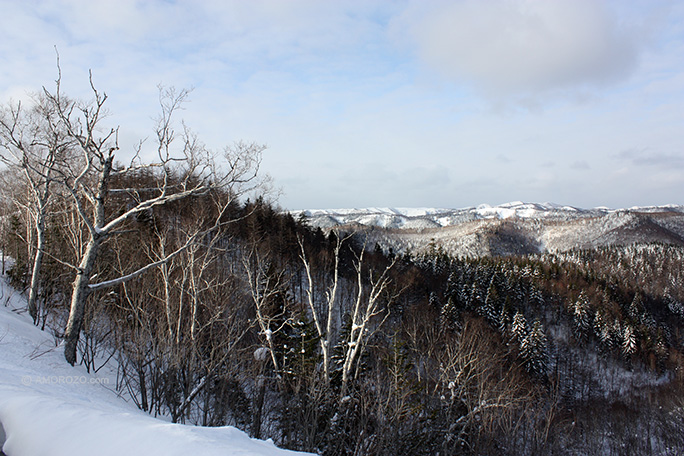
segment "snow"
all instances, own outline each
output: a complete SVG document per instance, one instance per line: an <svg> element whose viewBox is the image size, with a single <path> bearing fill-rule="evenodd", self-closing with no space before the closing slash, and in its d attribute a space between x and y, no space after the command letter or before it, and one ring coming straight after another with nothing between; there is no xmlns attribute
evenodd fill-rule
<svg viewBox="0 0 684 456"><path fill-rule="evenodd" d="M254 351L253 355L255 360L263 362L264 361L270 356L270 352L269 348L265 347L259 347Z"/></svg>
<svg viewBox="0 0 684 456"><path fill-rule="evenodd" d="M233 427L206 428L172 423L150 416L124 400L114 390L115 372L102 369L99 374L88 374L82 366L70 367L64 359L61 348L50 334L35 327L24 311L26 304L23 298L6 285L4 278L0 278L0 423L6 435L6 441L0 437L1 448L8 456L38 456L145 455L186 456L190 454L233 456L281 456L306 454L279 449L270 442L253 439L243 432Z"/></svg>
<svg viewBox="0 0 684 456"><path fill-rule="evenodd" d="M340 215L341 210L316 211L322 215L311 215L308 221L312 226L318 226L326 230L342 225L383 226L387 230L365 230L369 246L380 245L386 252L403 253L410 251L415 254L419 254L437 244L453 255L463 257L551 252L560 252L575 248L591 248L618 243L623 244L657 242L668 242L684 237L684 206L642 206L637 209L616 209L598 208L586 209L551 203L531 203L513 202L495 206L485 204L475 207L459 209L395 209L394 212L410 214L414 217L387 213L379 214L378 208L346 210L345 215ZM645 217L663 230L650 230L648 224L640 227Z"/></svg>
<svg viewBox="0 0 684 456"><path fill-rule="evenodd" d="M494 206L487 204L458 209L428 208L404 208L378 207L346 209L310 210L290 211L293 216L305 215L313 226L329 229L342 225L358 225L379 227L398 230L426 230L434 228L455 227L465 223L486 220L501 220L580 221L595 218L634 212L659 213L669 212L684 213L684 206L669 205L661 206L643 206L626 209L610 209L606 207L587 209L547 202L543 203L534 203L514 201Z"/></svg>
<svg viewBox="0 0 684 456"><path fill-rule="evenodd" d="M438 227L453 226L468 221L487 219L536 218L584 217L597 214L595 210L581 210L571 206L567 206L551 203L527 203L520 201L515 201L494 206L483 204L477 206L458 209L434 208L405 208L379 207L344 209L323 209L290 211L295 217L303 215L309 218L314 226L319 226L323 228L331 228L337 225L355 224L400 229L421 229Z"/></svg>

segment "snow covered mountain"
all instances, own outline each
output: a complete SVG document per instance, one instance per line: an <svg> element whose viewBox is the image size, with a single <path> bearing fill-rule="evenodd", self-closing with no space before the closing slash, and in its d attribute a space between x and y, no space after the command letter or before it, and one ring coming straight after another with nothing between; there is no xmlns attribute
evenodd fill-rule
<svg viewBox="0 0 684 456"><path fill-rule="evenodd" d="M305 217L311 225L327 229L338 226L353 227L367 231L371 241L394 251L421 251L432 243L437 243L453 254L467 256L501 255L533 253L639 242L663 242L684 245L684 206L674 205L610 209L603 207L588 209L550 203L534 203L512 202L496 206L484 205L462 209L408 208L379 208L293 211L295 217Z"/></svg>

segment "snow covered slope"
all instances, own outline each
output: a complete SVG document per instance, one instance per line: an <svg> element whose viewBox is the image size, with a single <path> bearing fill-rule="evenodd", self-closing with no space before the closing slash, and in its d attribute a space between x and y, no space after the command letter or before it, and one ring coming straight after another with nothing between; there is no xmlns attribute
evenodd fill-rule
<svg viewBox="0 0 684 456"><path fill-rule="evenodd" d="M360 225L407 229L441 227L458 225L466 222L480 220L526 219L549 220L571 220L590 217L599 217L621 212L636 212L649 213L672 212L684 213L684 206L669 205L665 206L635 207L627 209L618 209L614 210L603 207L590 209L583 209L571 206L548 203L526 203L518 201L494 206L483 204L476 207L457 209L423 208L372 208L350 209L308 210L291 211L295 217L302 216L306 217L312 225L324 228L340 225Z"/></svg>
<svg viewBox="0 0 684 456"><path fill-rule="evenodd" d="M655 206L613 210L606 208L585 209L550 203L533 203L514 202L495 206L484 205L461 209L407 209L383 208L295 211L292 215L306 217L311 225L327 229L337 226L355 227L361 229L368 227L380 227L386 230L369 230L370 240L398 252L409 250L420 251L432 243L437 243L453 254L467 256L502 255L536 253L545 251L566 250L578 247L589 248L606 245L640 242L664 242L684 245L684 206Z"/></svg>
<svg viewBox="0 0 684 456"><path fill-rule="evenodd" d="M56 347L53 337L32 325L29 318L20 311L26 307L25 301L5 285L4 278L0 278L0 425L0 445L7 456L99 456L172 455L270 456L305 455L276 448L272 443L249 438L244 432L232 427L206 428L174 424L154 418L122 400L114 391L114 378L89 374L81 367L70 367L64 360L60 347Z"/></svg>

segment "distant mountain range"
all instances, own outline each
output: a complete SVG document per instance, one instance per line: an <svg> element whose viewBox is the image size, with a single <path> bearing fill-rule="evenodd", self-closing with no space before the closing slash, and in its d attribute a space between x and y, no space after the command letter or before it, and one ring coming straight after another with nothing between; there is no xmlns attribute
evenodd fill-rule
<svg viewBox="0 0 684 456"><path fill-rule="evenodd" d="M397 252L413 251L418 252L436 243L452 254L463 256L473 256L525 254L581 248L593 248L606 245L658 242L684 245L684 206L678 205L635 207L624 209L611 209L603 207L588 209L550 203L534 203L512 202L496 206L484 205L460 209L416 208L377 208L292 211L295 217L305 216L311 225L327 229L343 227L366 231L370 241Z"/></svg>

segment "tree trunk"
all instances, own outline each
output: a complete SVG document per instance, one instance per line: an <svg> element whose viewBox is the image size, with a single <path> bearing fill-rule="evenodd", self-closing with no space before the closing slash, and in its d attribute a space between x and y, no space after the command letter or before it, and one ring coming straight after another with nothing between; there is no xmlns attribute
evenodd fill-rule
<svg viewBox="0 0 684 456"><path fill-rule="evenodd" d="M39 214L36 223L36 228L37 242L29 291L28 304L28 311L33 320L34 324L38 324L39 319L37 302L40 285L40 278L43 255L43 251L45 246L44 223L44 218Z"/></svg>
<svg viewBox="0 0 684 456"><path fill-rule="evenodd" d="M264 376L261 373L258 377L256 386L257 390L257 395L253 409L252 426L251 428L252 432L251 438L260 439L261 437L262 414L265 395L266 385Z"/></svg>
<svg viewBox="0 0 684 456"><path fill-rule="evenodd" d="M147 390L145 370L145 366L139 368L138 372L139 378L140 400L140 406L142 410L147 412L149 409L148 400L147 396L148 396Z"/></svg>
<svg viewBox="0 0 684 456"><path fill-rule="evenodd" d="M87 299L91 292L89 286L100 246L109 233L102 230L105 225L105 202L109 189L109 182L112 169L113 157L110 152L109 156L102 160L102 167L99 177L93 215L93 223L89 226L90 238L80 263L73 286L70 311L65 332L65 358L72 366L76 363L77 346L83 321ZM87 219L79 205L79 211L83 220Z"/></svg>
<svg viewBox="0 0 684 456"><path fill-rule="evenodd" d="M72 366L76 363L77 347L78 341L84 318L86 302L90 292L89 285L89 281L93 271L98 251L101 244L101 237L95 234L91 239L88 244L74 282L72 294L70 311L65 333L65 358Z"/></svg>

